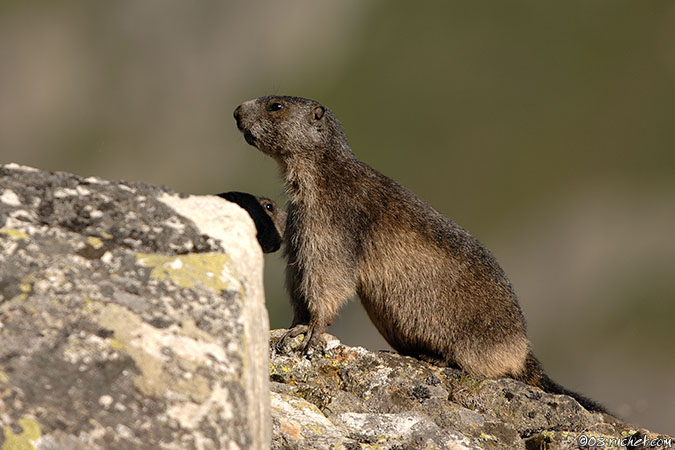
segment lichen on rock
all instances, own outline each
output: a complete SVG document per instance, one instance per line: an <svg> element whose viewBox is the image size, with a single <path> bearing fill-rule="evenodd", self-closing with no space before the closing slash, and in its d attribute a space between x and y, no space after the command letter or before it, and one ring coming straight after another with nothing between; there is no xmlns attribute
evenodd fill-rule
<svg viewBox="0 0 675 450"><path fill-rule="evenodd" d="M292 351L279 353L276 344L286 330L274 330L271 334L271 351L270 374L272 383L273 449L386 449L395 448L430 449L579 449L578 438L582 435L608 438L646 434L656 439L658 435L601 414L588 412L571 397L549 394L510 378L490 379L472 376L457 369L437 366L392 352L371 352L359 347L353 348L342 345L336 338L328 336L325 353L306 357ZM300 343L301 336L296 338L291 347Z"/></svg>
<svg viewBox="0 0 675 450"><path fill-rule="evenodd" d="M218 198L179 195L166 188L138 183L115 182L44 171L13 165L0 166L0 387L0 449L204 448L268 448L270 439L269 406L267 375L267 318L262 290L262 257L249 216L237 206Z"/></svg>
<svg viewBox="0 0 675 450"><path fill-rule="evenodd" d="M348 347L329 335L324 352L307 357L291 351L279 353L276 344L284 330L269 333L262 289L262 255L250 217L239 207L217 197L180 195L162 187L47 172L11 164L0 167L0 428L0 450L81 450L117 448L152 449L265 449L328 449L579 449L581 435L594 444L613 438L672 439L582 408L573 398L546 393L511 379L487 379L389 352L374 352Z"/></svg>

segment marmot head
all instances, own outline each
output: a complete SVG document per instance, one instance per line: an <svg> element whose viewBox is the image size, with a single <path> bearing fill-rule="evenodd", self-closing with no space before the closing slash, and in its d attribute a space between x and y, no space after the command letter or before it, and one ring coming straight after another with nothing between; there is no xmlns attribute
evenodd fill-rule
<svg viewBox="0 0 675 450"><path fill-rule="evenodd" d="M266 96L244 102L235 109L234 116L238 127L249 144L280 161L300 154L319 153L323 150L333 150L347 147L343 130L338 120L329 109L315 101L298 97L282 96Z"/></svg>
<svg viewBox="0 0 675 450"><path fill-rule="evenodd" d="M265 197L261 197L246 193L232 191L218 194L219 196L237 204L247 211L254 222L257 230L257 239L264 253L269 253L277 251L282 243L286 225L287 213L278 207L275 202Z"/></svg>

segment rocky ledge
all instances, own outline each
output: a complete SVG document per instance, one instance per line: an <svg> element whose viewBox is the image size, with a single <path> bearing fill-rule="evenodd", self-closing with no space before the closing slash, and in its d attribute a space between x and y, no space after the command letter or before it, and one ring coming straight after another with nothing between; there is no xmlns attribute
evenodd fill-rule
<svg viewBox="0 0 675 450"><path fill-rule="evenodd" d="M272 396L273 449L392 449L528 449L625 448L668 448L673 439L620 421L610 416L588 412L571 397L550 394L511 379L488 379L470 376L454 368L444 368L391 352L371 352L364 349L345 346L329 334L325 353L305 357L285 349L280 353L276 345L285 330L274 330L271 335L271 352L270 373ZM299 344L299 336L292 345Z"/></svg>

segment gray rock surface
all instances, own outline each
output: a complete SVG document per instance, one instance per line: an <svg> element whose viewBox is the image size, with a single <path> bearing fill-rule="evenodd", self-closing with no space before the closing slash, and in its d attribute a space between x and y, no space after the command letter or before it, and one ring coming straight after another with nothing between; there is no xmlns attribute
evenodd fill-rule
<svg viewBox="0 0 675 450"><path fill-rule="evenodd" d="M408 357L388 352L370 352L364 349L345 346L329 334L325 353L304 357L286 349L281 352L275 346L285 330L273 330L271 336L271 360L273 449L565 449L588 448L584 443L596 448L628 448L609 445L610 439L633 439L633 443L643 442L645 437L661 445L629 448L667 448L673 438L657 434L622 422L611 416L588 412L570 397L548 394L512 379L488 379L472 377L456 369L439 367ZM292 345L297 345L302 337L298 337Z"/></svg>
<svg viewBox="0 0 675 450"><path fill-rule="evenodd" d="M604 415L588 413L573 398L548 394L510 379L482 379L396 354L346 347L329 335L325 352L307 357L275 348L283 330L273 331L270 341L262 288L262 255L252 221L242 209L219 198L180 195L161 187L46 172L11 164L0 168L0 450L169 449L266 449L329 449L497 449L670 448L673 440ZM613 447L611 440L627 440Z"/></svg>
<svg viewBox="0 0 675 450"><path fill-rule="evenodd" d="M0 429L0 449L231 449L268 448L271 437L268 371L268 320L262 291L262 255L251 218L240 208L220 198L178 195L169 189L140 183L114 182L59 173L52 173L11 164L0 167Z"/></svg>

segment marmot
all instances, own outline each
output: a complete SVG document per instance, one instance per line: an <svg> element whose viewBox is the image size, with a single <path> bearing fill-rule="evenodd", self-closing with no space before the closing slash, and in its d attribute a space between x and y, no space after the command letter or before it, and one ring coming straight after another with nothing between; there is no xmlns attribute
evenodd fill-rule
<svg viewBox="0 0 675 450"><path fill-rule="evenodd" d="M218 196L237 204L247 211L254 222L257 232L257 239L264 253L269 253L277 251L280 247L283 240L287 215L285 211L277 207L276 203L268 198L256 196L246 193L233 191L218 194Z"/></svg>
<svg viewBox="0 0 675 450"><path fill-rule="evenodd" d="M469 233L399 184L357 159L349 147L341 124L330 110L313 100L283 96L266 96L243 103L233 111L236 122L246 141L278 162L288 197L285 249L287 259L286 280L294 312L293 322L284 340L305 333L300 352L320 345L321 336L346 301L356 294L376 327L392 347L401 353L488 377L508 376L552 393L572 395L588 410L606 412L602 406L555 383L545 374L531 350L522 313L515 292L501 267L487 249Z"/></svg>

